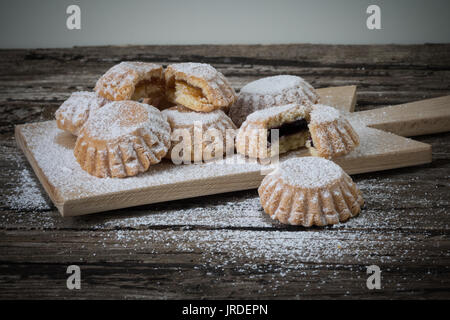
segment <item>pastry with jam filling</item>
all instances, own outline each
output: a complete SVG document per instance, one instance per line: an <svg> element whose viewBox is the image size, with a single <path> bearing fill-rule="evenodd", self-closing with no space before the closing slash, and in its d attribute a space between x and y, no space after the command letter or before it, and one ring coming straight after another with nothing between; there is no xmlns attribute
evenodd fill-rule
<svg viewBox="0 0 450 320"><path fill-rule="evenodd" d="M143 62L122 62L110 68L97 82L95 89L99 95L107 99L115 101L128 100L140 101L157 107L161 109L165 108L167 104L165 97L165 89L164 74L162 66L156 64Z"/></svg>
<svg viewBox="0 0 450 320"><path fill-rule="evenodd" d="M169 65L165 72L166 94L168 101L174 104L178 104L195 111L202 112L209 112L219 109L226 109L235 102L236 98L235 92L224 75L208 64L196 63L188 62Z"/></svg>

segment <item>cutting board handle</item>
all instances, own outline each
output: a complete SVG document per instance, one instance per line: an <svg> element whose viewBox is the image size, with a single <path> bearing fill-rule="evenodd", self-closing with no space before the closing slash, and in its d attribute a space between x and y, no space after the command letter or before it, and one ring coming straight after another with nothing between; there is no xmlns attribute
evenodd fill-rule
<svg viewBox="0 0 450 320"><path fill-rule="evenodd" d="M367 126L386 131L403 136L413 136L437 133L450 131L450 95L442 97L418 101L399 105L380 108L353 113L348 116L352 119L361 122Z"/></svg>

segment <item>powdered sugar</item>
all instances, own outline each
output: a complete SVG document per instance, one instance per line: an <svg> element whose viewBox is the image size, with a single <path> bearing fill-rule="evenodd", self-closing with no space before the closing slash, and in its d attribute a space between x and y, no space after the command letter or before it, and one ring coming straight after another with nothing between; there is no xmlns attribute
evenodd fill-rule
<svg viewBox="0 0 450 320"><path fill-rule="evenodd" d="M103 96L113 100L125 100L131 98L136 84L140 81L145 80L150 80L155 71L159 78L162 74L162 67L156 64L143 62L128 62L124 61L112 67L97 81L95 89L98 92Z"/></svg>
<svg viewBox="0 0 450 320"><path fill-rule="evenodd" d="M29 124L19 129L42 172L49 182L57 191L58 195L63 201L81 199L89 199L96 196L107 194L121 194L121 196L129 195L137 190L154 186L162 186L185 182L202 180L207 178L211 179L243 174L241 179L246 180L250 173L260 174L261 170L268 171L267 167L254 161L239 161L243 158L238 155L234 155L231 162L224 161L214 161L206 164L180 165L175 165L166 160L157 165L153 166L145 173L123 179L107 178L97 178L82 170L76 161L73 152L75 137L58 129L54 120L40 123ZM354 126L361 138L361 145L351 153L335 160L344 166L348 161L351 163L363 157L374 157L384 154L388 154L387 158L379 157L379 164L387 161L392 162L392 158L388 153L397 152L408 154L412 149L416 152L417 142L370 128ZM307 149L303 148L280 156L280 161L308 155ZM350 173L356 173L365 172L363 168L357 171L350 167Z"/></svg>
<svg viewBox="0 0 450 320"><path fill-rule="evenodd" d="M218 76L218 72L215 68L208 64L197 63L191 62L185 63L179 63L170 65L175 71L184 73L188 75L200 78L207 80L213 80Z"/></svg>
<svg viewBox="0 0 450 320"><path fill-rule="evenodd" d="M156 130L162 131L167 130L167 123L165 118L157 108L148 105L130 101L116 101L108 104L94 113L91 116L86 123L82 133L100 139L113 139L133 133L138 129L144 126L150 126ZM166 124L166 128L164 128L164 123Z"/></svg>
<svg viewBox="0 0 450 320"><path fill-rule="evenodd" d="M174 124L179 125L192 125L198 121L204 124L211 124L216 122L220 120L225 117L227 117L223 111L219 110L215 110L211 112L198 112L191 110L180 110L180 106L175 108L171 108L163 110L162 113L166 115L170 122L174 122Z"/></svg>
<svg viewBox="0 0 450 320"><path fill-rule="evenodd" d="M261 121L265 120L271 117L274 117L283 113L288 113L297 110L304 113L306 115L307 111L305 106L300 105L296 104L289 104L281 106L277 106L269 108L256 111L251 114L247 117L247 122Z"/></svg>
<svg viewBox="0 0 450 320"><path fill-rule="evenodd" d="M37 182L28 169L24 168L20 172L18 176L19 180L16 187L12 190L13 194L6 196L6 204L15 210L46 210L50 209L46 199L42 193L43 192L40 188Z"/></svg>
<svg viewBox="0 0 450 320"><path fill-rule="evenodd" d="M265 95L273 95L282 93L284 90L301 87L305 80L300 77L296 76L288 75L280 75L276 76L273 76L260 79L249 83L242 88L240 92L252 94Z"/></svg>
<svg viewBox="0 0 450 320"><path fill-rule="evenodd" d="M332 122L340 118L340 112L336 109L330 106L328 106L320 104L315 104L311 112L311 123L327 123Z"/></svg>
<svg viewBox="0 0 450 320"><path fill-rule="evenodd" d="M94 92L81 91L83 92L76 92L72 93L70 97L64 102L56 112L56 118L60 123L63 126L67 129L74 127L73 134L78 135L79 131L84 123L86 122L91 112L93 112L101 107L109 101L101 97Z"/></svg>
<svg viewBox="0 0 450 320"><path fill-rule="evenodd" d="M290 159L283 162L278 169L282 179L290 185L308 188L318 188L323 187L336 180L341 178L343 174L343 170L333 162L319 157L303 157L301 158Z"/></svg>

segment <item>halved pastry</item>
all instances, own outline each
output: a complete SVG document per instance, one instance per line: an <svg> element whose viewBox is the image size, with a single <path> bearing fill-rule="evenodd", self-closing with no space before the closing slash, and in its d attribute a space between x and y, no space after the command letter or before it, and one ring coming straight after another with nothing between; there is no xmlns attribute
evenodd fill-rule
<svg viewBox="0 0 450 320"><path fill-rule="evenodd" d="M98 95L94 92L81 91L72 93L70 97L59 107L55 114L57 125L60 129L71 133L77 136L81 128L87 120L91 113L98 109L110 101Z"/></svg>
<svg viewBox="0 0 450 320"><path fill-rule="evenodd" d="M74 154L82 169L97 177L120 177L133 176L148 170L150 166L159 163L170 147L170 126L165 116L155 107L133 101L115 101L104 106L91 115L81 130L74 149Z"/></svg>
<svg viewBox="0 0 450 320"><path fill-rule="evenodd" d="M333 158L345 155L355 149L359 144L359 137L358 135L349 122L338 110L332 107L320 104L317 104L312 107L310 118L309 128L312 140L308 142L307 146L309 148L312 155L328 158Z"/></svg>
<svg viewBox="0 0 450 320"><path fill-rule="evenodd" d="M284 106L274 107L257 111L249 115L239 130L236 139L236 146L237 152L252 158L268 158L274 156L278 153L282 153L304 147L310 138L310 134L308 128L310 107L297 104L289 104ZM278 142L278 150L273 150L273 144Z"/></svg>
<svg viewBox="0 0 450 320"><path fill-rule="evenodd" d="M331 161L318 157L303 157L299 158L292 158L281 163L276 171L266 176L258 189L260 200L265 212L275 219L285 224L298 225L307 227L315 225L322 226L343 222L359 214L364 203L360 190L348 175L337 165Z"/></svg>
<svg viewBox="0 0 450 320"><path fill-rule="evenodd" d="M243 123L248 115L258 110L294 103L304 105L309 105L317 103L320 98L312 86L302 78L298 76L286 75L278 75L276 76L266 77L249 83L240 90L237 100L230 108L229 115L235 124L239 126Z"/></svg>
<svg viewBox="0 0 450 320"><path fill-rule="evenodd" d="M160 105L165 103L165 92L164 75L162 66L153 63L137 62L121 62L108 70L97 82L95 88L97 93L107 99L116 101L125 100L133 100L137 101L145 99L145 103L159 107Z"/></svg>
<svg viewBox="0 0 450 320"><path fill-rule="evenodd" d="M167 118L172 130L171 137L171 146L165 158L170 158L175 164L206 161L216 159L221 159L225 155L229 155L234 153L234 140L236 127L228 116L221 110L216 110L207 113L194 111L182 106L177 106L161 111Z"/></svg>
<svg viewBox="0 0 450 320"><path fill-rule="evenodd" d="M167 98L171 103L182 105L195 111L208 112L221 108L227 108L236 101L236 95L233 89L224 75L208 64L194 63L181 63L169 65L165 72L165 77L167 94Z"/></svg>
<svg viewBox="0 0 450 320"><path fill-rule="evenodd" d="M346 154L353 150L359 143L359 137L350 124L335 108L318 104L313 106L293 104L283 106L273 107L257 111L249 115L239 130L236 144L237 152L253 158L268 158L276 155L273 146L274 134L278 134L278 139L274 139L278 144L278 154L283 153L303 147L308 147L311 154L317 156L328 158L338 157Z"/></svg>

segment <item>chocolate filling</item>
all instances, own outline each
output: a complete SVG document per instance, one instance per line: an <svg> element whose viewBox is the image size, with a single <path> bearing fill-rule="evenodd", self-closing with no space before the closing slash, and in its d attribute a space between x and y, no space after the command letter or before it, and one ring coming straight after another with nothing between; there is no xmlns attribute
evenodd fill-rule
<svg viewBox="0 0 450 320"><path fill-rule="evenodd" d="M274 129L278 129L279 131L279 138L290 135L298 133L302 131L308 130L308 124L305 118L300 118L291 122L284 123L280 126L272 128L271 127L268 131L267 140L270 144L271 140L271 130Z"/></svg>

